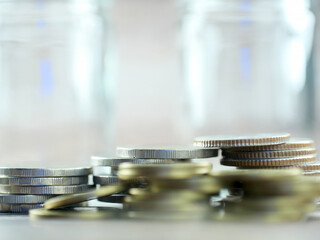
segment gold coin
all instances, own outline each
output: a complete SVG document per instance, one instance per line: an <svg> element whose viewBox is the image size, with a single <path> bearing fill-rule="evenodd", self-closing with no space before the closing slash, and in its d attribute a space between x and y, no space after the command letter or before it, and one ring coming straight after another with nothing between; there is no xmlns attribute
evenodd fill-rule
<svg viewBox="0 0 320 240"><path fill-rule="evenodd" d="M100 219L104 219L117 218L121 216L122 211L121 209L111 208L107 208L103 210L102 210L98 208L81 208L58 210L48 210L43 208L39 208L39 209L30 210L28 215L32 218L74 218L92 220Z"/></svg>
<svg viewBox="0 0 320 240"><path fill-rule="evenodd" d="M302 176L293 180L273 181L274 182L269 181L264 182L260 181L259 184L252 182L247 182L243 183L242 187L244 191L244 196L274 196L295 195L300 194L306 197L320 197L320 192L319 181L316 181L312 178L306 178Z"/></svg>
<svg viewBox="0 0 320 240"><path fill-rule="evenodd" d="M218 180L221 181L235 181L233 180L242 181L250 181L273 180L278 180L291 178L298 177L301 175L301 170L295 168L291 168L289 169L285 169L281 170L277 169L266 169L244 170L235 170L215 171L211 172L209 176L213 177Z"/></svg>
<svg viewBox="0 0 320 240"><path fill-rule="evenodd" d="M232 203L225 203L225 211L227 212L238 213L255 214L259 215L259 214L268 212L273 213L278 213L283 212L281 213L295 212L297 211L305 213L311 212L316 210L316 206L314 203L310 202L305 202L294 205L279 206L273 205L261 205L259 206L255 205L251 207L246 206L241 204L242 203L234 203L230 202Z"/></svg>
<svg viewBox="0 0 320 240"><path fill-rule="evenodd" d="M298 165L315 162L316 160L316 156L314 155L308 155L310 156L294 157L281 158L265 159L252 159L248 160L244 159L239 159L223 158L220 163L223 165L227 166L252 167L264 167L287 166Z"/></svg>
<svg viewBox="0 0 320 240"><path fill-rule="evenodd" d="M119 179L123 180L127 180L140 178L161 179L184 179L199 175L208 174L212 168L212 164L208 162L200 162L196 163L190 163L168 164L160 164L156 165L142 164L144 165L138 164L124 163L120 165L118 175Z"/></svg>
<svg viewBox="0 0 320 240"><path fill-rule="evenodd" d="M219 193L222 187L221 186L220 182L213 178L209 176L200 176L196 177L193 177L188 179L176 180L169 179L167 180L156 179L151 181L149 185L151 191L155 192L159 192L170 189L173 190L189 189L195 191L206 194L212 194Z"/></svg>
<svg viewBox="0 0 320 240"><path fill-rule="evenodd" d="M314 199L314 197L307 196L301 195L297 195L291 196L282 196L266 197L262 197L242 198L241 200L236 202L232 201L225 200L226 204L231 205L236 205L239 207L246 209L255 210L259 210L286 209L290 208L290 209L301 206L307 203L312 203Z"/></svg>
<svg viewBox="0 0 320 240"><path fill-rule="evenodd" d="M44 208L48 210L53 209L62 208L71 205L91 200L111 195L115 193L121 192L127 189L128 188L124 185L121 184L117 185L112 185L100 187L100 188L95 190L82 193L63 196L59 196L48 200L44 203Z"/></svg>
<svg viewBox="0 0 320 240"><path fill-rule="evenodd" d="M169 190L162 192L154 193L156 192L149 192L148 190L139 188L132 188L129 190L129 194L131 194L135 200L158 201L157 200L173 201L176 200L180 201L180 199L183 199L183 201L191 201L206 200L209 198L205 195L191 190L186 189L184 190Z"/></svg>

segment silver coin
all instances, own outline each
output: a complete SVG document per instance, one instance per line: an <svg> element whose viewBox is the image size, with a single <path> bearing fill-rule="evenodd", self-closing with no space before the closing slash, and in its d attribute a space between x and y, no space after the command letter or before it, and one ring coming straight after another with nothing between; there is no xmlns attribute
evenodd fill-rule
<svg viewBox="0 0 320 240"><path fill-rule="evenodd" d="M205 149L197 147L190 145L174 145L170 146L139 146L117 147L117 154L122 157L142 158L151 159L184 159L205 158L209 158L218 156L218 149L214 148L209 148Z"/></svg>
<svg viewBox="0 0 320 240"><path fill-rule="evenodd" d="M17 177L56 177L77 176L86 176L92 173L92 167L69 168L18 168L4 167L0 167L0 175L4 176Z"/></svg>
<svg viewBox="0 0 320 240"><path fill-rule="evenodd" d="M39 204L43 203L52 197L53 196L47 195L14 195L0 194L0 204Z"/></svg>
<svg viewBox="0 0 320 240"><path fill-rule="evenodd" d="M90 186L88 185L81 185L61 186L18 186L4 185L0 185L0 193L5 194L23 194L44 195L54 195L69 194L80 193L89 190Z"/></svg>
<svg viewBox="0 0 320 240"><path fill-rule="evenodd" d="M313 155L317 153L316 149L314 148L306 148L304 149L293 149L283 150L263 151L258 151L246 152L240 151L236 152L234 151L230 152L226 152L222 155L227 158L240 159L258 159L265 158L263 159L272 158L280 158L302 156L309 155Z"/></svg>
<svg viewBox="0 0 320 240"><path fill-rule="evenodd" d="M252 146L245 147L241 147L229 148L223 149L223 155L227 152L242 152L261 151L265 151L284 150L294 149L309 148L313 148L314 146L314 142L312 139L304 138L290 138L286 143L273 145Z"/></svg>
<svg viewBox="0 0 320 240"><path fill-rule="evenodd" d="M300 156L292 157L280 158L258 159L237 159L225 158L221 159L220 164L223 165L227 166L244 167L263 167L261 168L272 167L289 166L305 164L312 163L316 161L316 156L314 155L307 155L305 156Z"/></svg>
<svg viewBox="0 0 320 240"><path fill-rule="evenodd" d="M94 184L105 185L114 185L119 183L119 180L117 176L94 176L93 179Z"/></svg>
<svg viewBox="0 0 320 240"><path fill-rule="evenodd" d="M312 162L314 163L302 164L303 165L298 164L287 166L282 166L268 167L264 167L267 168L281 169L292 168L297 168L302 170L306 172L316 172L320 170L320 163L318 162ZM260 168L262 167L237 167L240 169L253 169Z"/></svg>
<svg viewBox="0 0 320 240"><path fill-rule="evenodd" d="M135 164L164 164L177 163L177 161L185 161L187 162L191 160L187 159L181 159L177 160L171 159L150 159L130 158L112 157L108 157L92 156L91 158L91 162L92 166L108 166L113 168L117 168L121 163L129 162Z"/></svg>
<svg viewBox="0 0 320 240"><path fill-rule="evenodd" d="M18 177L1 177L0 175L0 184L5 185L9 185L30 186L49 186L54 185L58 186L71 185L88 184L88 176L70 177L60 177L50 178L42 177L44 178Z"/></svg>
<svg viewBox="0 0 320 240"><path fill-rule="evenodd" d="M142 184L144 184L147 182L143 179L135 179L124 181L119 179L118 176L104 175L101 175L97 176L93 176L93 181L95 185L105 186L110 185L117 185L115 184L126 182L124 183L130 184L136 186L138 186Z"/></svg>
<svg viewBox="0 0 320 240"><path fill-rule="evenodd" d="M194 139L194 145L200 147L218 147L222 148L237 147L253 146L270 145L281 144L287 142L290 138L290 133L261 133L260 134L256 134L234 135L224 135L208 136L198 137Z"/></svg>
<svg viewBox="0 0 320 240"><path fill-rule="evenodd" d="M27 213L29 210L34 209L43 208L43 204L0 204L0 212L3 213Z"/></svg>
<svg viewBox="0 0 320 240"><path fill-rule="evenodd" d="M302 165L297 165L296 167L301 169L305 171L316 171L320 170L320 163L318 162L314 162L314 163Z"/></svg>

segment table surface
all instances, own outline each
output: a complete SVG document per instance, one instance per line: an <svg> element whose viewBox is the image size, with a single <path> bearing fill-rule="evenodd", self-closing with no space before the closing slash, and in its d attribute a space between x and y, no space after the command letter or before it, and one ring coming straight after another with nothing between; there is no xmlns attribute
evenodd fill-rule
<svg viewBox="0 0 320 240"><path fill-rule="evenodd" d="M0 227L1 239L30 239L34 240L53 239L75 239L79 240L108 239L137 239L142 240L167 239L182 240L195 239L243 239L247 240L250 239L291 239L289 240L302 239L306 240L315 239L320 239L320 213L316 213L307 220L309 221L301 222L274 224L252 223L227 223L205 222L166 222L122 220L88 220L66 219L31 219L27 216L7 215L0 215Z"/></svg>

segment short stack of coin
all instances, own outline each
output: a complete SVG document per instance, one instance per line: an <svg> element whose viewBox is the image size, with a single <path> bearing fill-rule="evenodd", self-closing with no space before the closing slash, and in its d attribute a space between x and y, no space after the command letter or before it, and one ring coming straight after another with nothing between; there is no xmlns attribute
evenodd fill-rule
<svg viewBox="0 0 320 240"><path fill-rule="evenodd" d="M301 174L300 169L293 169L275 170L239 170L214 172L210 175L215 178L223 187L228 189L241 188L243 196L235 200L224 200L224 209L223 214L213 216L219 220L254 220L259 219L265 221L289 221L300 220L308 213L315 210L315 206L314 202L320 195L320 188L318 182L311 178L304 178Z"/></svg>
<svg viewBox="0 0 320 240"><path fill-rule="evenodd" d="M311 139L304 139L292 138L294 139L289 139L286 143L275 145L256 146L248 147L239 147L235 148L223 149L223 153L224 158L221 162L222 164L227 165L249 168L264 168L269 167L273 168L275 167L298 166L308 164L316 161L316 154L317 152Z"/></svg>
<svg viewBox="0 0 320 240"><path fill-rule="evenodd" d="M89 189L88 182L88 177L91 172L91 168L78 168L80 167L72 168L20 168L0 167L0 212L17 213L23 213L27 212L31 209L40 208L46 200L55 196L60 195L77 193L86 191Z"/></svg>
<svg viewBox="0 0 320 240"><path fill-rule="evenodd" d="M294 138L290 139L290 135L285 133L276 133L274 134L263 134L232 136L216 136L195 138L195 144L210 147L220 147L222 150L223 159L221 161L222 165L239 167L240 168L280 168L296 166L302 168L306 165L316 161L316 151L313 140L309 139L304 139Z"/></svg>
<svg viewBox="0 0 320 240"><path fill-rule="evenodd" d="M194 143L196 146L209 147L218 147L222 149L222 157L221 164L227 166L232 166L237 167L240 169L249 169L253 170L260 169L277 169L298 168L302 169L301 173L306 176L311 176L320 175L320 164L316 162L316 154L317 152L314 146L314 141L310 139L296 138L290 138L290 134L286 133L270 133L264 134L260 134L215 136L199 137L195 139ZM230 189L229 188L230 194L225 197L231 199L231 200L238 199L241 194L242 189ZM234 195L235 190L240 194Z"/></svg>
<svg viewBox="0 0 320 240"><path fill-rule="evenodd" d="M220 187L214 178L206 176L211 170L212 164L205 162L197 163L163 164L154 165L148 164L135 164L125 163L120 165L118 176L124 181L131 181L135 179L146 179L149 185L144 188L131 188L129 191L130 195L124 199L124 206L128 211L129 217L134 218L163 219L186 219L203 218L209 212L209 199L211 195L219 193Z"/></svg>

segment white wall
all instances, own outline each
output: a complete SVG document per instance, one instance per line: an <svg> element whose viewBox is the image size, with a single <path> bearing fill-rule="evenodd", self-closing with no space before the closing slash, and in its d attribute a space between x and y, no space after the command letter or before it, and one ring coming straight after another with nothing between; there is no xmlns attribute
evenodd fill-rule
<svg viewBox="0 0 320 240"><path fill-rule="evenodd" d="M140 144L173 143L178 141L178 135L175 129L175 124L177 104L179 97L179 84L180 80L179 71L179 55L177 39L177 35L179 28L179 15L173 0L116 0L113 12L119 51L119 64L118 85L116 103L116 133L117 135L116 144Z"/></svg>

